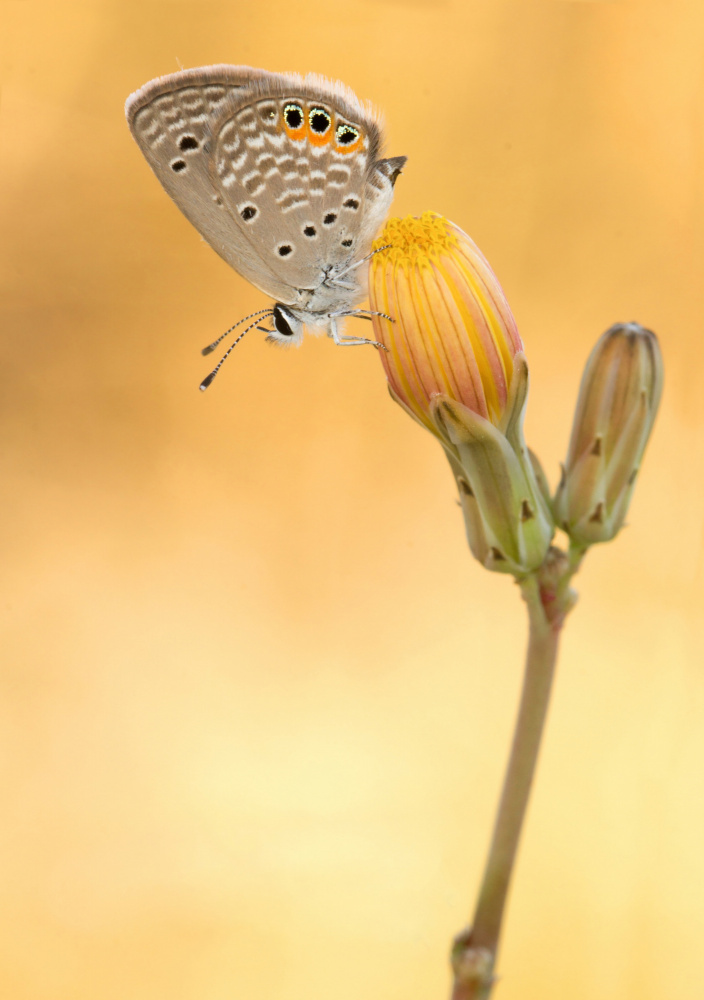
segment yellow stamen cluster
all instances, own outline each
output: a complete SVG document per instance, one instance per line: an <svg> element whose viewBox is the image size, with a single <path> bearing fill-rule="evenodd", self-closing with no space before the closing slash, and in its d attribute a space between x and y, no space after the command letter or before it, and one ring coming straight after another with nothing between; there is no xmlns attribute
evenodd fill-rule
<svg viewBox="0 0 704 1000"><path fill-rule="evenodd" d="M421 217L390 218L381 237L374 242L373 250L377 251L385 247L389 247L387 259L391 264L418 265L430 264L432 259L437 259L441 252L457 245L457 237L448 227L447 222L444 218L430 211L426 211Z"/></svg>

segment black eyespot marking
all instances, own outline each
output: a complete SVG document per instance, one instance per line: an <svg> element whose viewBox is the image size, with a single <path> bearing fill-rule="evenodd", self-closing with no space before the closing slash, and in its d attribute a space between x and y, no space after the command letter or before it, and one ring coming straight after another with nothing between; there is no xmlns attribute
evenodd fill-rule
<svg viewBox="0 0 704 1000"><path fill-rule="evenodd" d="M186 165L185 161L179 159L175 161L171 164L171 169L175 172L180 172L186 169Z"/></svg>
<svg viewBox="0 0 704 1000"><path fill-rule="evenodd" d="M308 237L314 237L316 234L316 230L314 226L308 224L303 230L304 234Z"/></svg>
<svg viewBox="0 0 704 1000"><path fill-rule="evenodd" d="M283 245L278 248L278 254L282 257L286 257L292 253L293 249L290 245Z"/></svg>
<svg viewBox="0 0 704 1000"><path fill-rule="evenodd" d="M342 241L342 246L347 247L353 246L352 245L353 239L346 239Z"/></svg>
<svg viewBox="0 0 704 1000"><path fill-rule="evenodd" d="M358 130L349 125L343 124L339 124L336 130L336 137L339 144L346 145L351 144L359 138L359 134Z"/></svg>
<svg viewBox="0 0 704 1000"><path fill-rule="evenodd" d="M359 207L359 202L357 198L350 197L343 203L344 207L354 210L357 210Z"/></svg>
<svg viewBox="0 0 704 1000"><path fill-rule="evenodd" d="M178 145L180 149L183 151L193 150L198 148L199 144L196 138L191 135L185 135L180 138Z"/></svg>
<svg viewBox="0 0 704 1000"><path fill-rule="evenodd" d="M309 112L309 122L312 131L321 135L326 133L330 127L331 123L331 118L327 111L319 107L313 107Z"/></svg>
<svg viewBox="0 0 704 1000"><path fill-rule="evenodd" d="M257 212L257 208L251 205L247 205L241 210L240 214L243 220L247 222L256 216Z"/></svg>
<svg viewBox="0 0 704 1000"><path fill-rule="evenodd" d="M333 224L337 220L337 215L331 212L326 214L323 220L324 224L328 226Z"/></svg>
<svg viewBox="0 0 704 1000"><path fill-rule="evenodd" d="M302 125L304 120L302 108L298 105L294 104L287 104L284 109L284 118L287 125L291 130L298 130Z"/></svg>

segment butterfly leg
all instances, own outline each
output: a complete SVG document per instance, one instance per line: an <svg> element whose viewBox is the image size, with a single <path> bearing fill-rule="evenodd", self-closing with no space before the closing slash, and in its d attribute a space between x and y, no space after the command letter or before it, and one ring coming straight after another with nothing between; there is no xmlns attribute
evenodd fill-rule
<svg viewBox="0 0 704 1000"><path fill-rule="evenodd" d="M385 346L379 342L374 341L364 338L358 338L345 336L338 331L336 321L334 317L330 317L330 333L336 345L341 346L351 346L367 344L384 350L388 350Z"/></svg>
<svg viewBox="0 0 704 1000"><path fill-rule="evenodd" d="M352 316L371 321L373 315L383 318L392 323L396 322L391 316L385 313L371 310L356 309L335 314L342 316Z"/></svg>

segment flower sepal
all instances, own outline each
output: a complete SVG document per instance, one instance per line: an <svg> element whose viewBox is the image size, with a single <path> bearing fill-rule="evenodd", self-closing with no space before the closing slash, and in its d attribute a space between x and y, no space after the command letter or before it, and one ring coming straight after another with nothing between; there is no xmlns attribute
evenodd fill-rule
<svg viewBox="0 0 704 1000"><path fill-rule="evenodd" d="M458 486L470 548L473 554L486 568L520 577L542 565L554 532L552 516L536 477L523 437L521 423L527 390L527 365L517 366L513 381L523 382L509 396L510 404L504 423L507 433L455 400L442 394L434 396L429 410L444 442Z"/></svg>

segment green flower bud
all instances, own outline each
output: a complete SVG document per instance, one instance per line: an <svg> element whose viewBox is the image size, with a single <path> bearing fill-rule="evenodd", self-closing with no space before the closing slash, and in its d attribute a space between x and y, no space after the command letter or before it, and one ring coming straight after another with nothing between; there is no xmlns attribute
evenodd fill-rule
<svg viewBox="0 0 704 1000"><path fill-rule="evenodd" d="M514 371L504 416L497 426L456 401L442 394L434 397L431 412L441 437L449 441L451 448L446 448L458 484L469 544L473 554L486 568L520 577L542 566L554 532L553 520L523 437L523 419L528 387L528 370L524 355L520 352L514 359Z"/></svg>
<svg viewBox="0 0 704 1000"><path fill-rule="evenodd" d="M644 451L654 422L662 390L663 378L662 359L656 335L635 323L615 325L603 334L590 355L583 375L566 462L554 502L555 519L579 548L612 539L623 525Z"/></svg>

